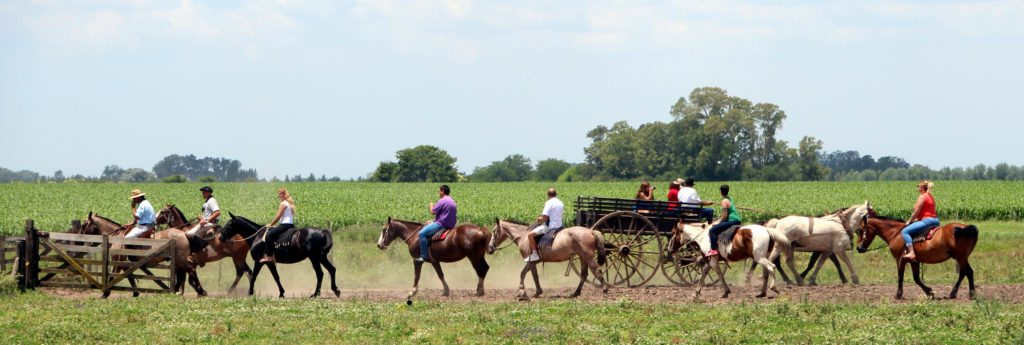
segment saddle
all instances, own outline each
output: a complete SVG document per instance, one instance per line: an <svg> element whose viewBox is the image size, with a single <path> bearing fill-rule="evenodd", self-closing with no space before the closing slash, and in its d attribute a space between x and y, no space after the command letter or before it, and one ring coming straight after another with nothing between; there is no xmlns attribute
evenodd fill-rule
<svg viewBox="0 0 1024 345"><path fill-rule="evenodd" d="M194 253L202 250L208 245L208 241L200 236L191 234L185 234L188 241L190 249L190 252Z"/></svg>
<svg viewBox="0 0 1024 345"><path fill-rule="evenodd" d="M274 244L274 249L288 248L291 244L293 239L298 233L299 228L293 227L280 235L277 239Z"/></svg>
<svg viewBox="0 0 1024 345"><path fill-rule="evenodd" d="M725 231L720 234L718 238L719 245L717 246L721 249L727 248L732 242L738 230L742 226L737 225L729 228ZM725 257L725 250L720 250L722 256Z"/></svg>
<svg viewBox="0 0 1024 345"><path fill-rule="evenodd" d="M558 233L564 229L564 227L562 227L549 232L549 233L544 235L537 240L537 248L548 248L552 246L555 239Z"/></svg>
<svg viewBox="0 0 1024 345"><path fill-rule="evenodd" d="M434 242L443 241L447 238L448 234L454 230L455 229L446 229L436 234L430 238L430 242Z"/></svg>
<svg viewBox="0 0 1024 345"><path fill-rule="evenodd" d="M924 242L932 239L934 235L941 226L933 226L935 227L930 227L926 229L928 231L924 231L912 237L913 243Z"/></svg>

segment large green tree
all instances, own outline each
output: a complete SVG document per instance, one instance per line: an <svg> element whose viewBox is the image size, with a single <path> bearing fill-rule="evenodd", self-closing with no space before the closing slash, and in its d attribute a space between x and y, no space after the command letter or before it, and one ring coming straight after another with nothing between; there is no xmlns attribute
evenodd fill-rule
<svg viewBox="0 0 1024 345"><path fill-rule="evenodd" d="M536 165L535 174L535 179L539 181L555 181L573 165L560 159L551 158L539 161Z"/></svg>
<svg viewBox="0 0 1024 345"><path fill-rule="evenodd" d="M394 182L452 182L458 180L459 175L455 166L456 158L440 148L428 145L422 145L414 147L396 151L397 162L382 162L371 176L373 181Z"/></svg>
<svg viewBox="0 0 1024 345"><path fill-rule="evenodd" d="M534 171L530 159L520 154L512 154L500 161L494 161L488 166L476 168L470 176L470 181L489 182L510 182L525 181L531 179Z"/></svg>

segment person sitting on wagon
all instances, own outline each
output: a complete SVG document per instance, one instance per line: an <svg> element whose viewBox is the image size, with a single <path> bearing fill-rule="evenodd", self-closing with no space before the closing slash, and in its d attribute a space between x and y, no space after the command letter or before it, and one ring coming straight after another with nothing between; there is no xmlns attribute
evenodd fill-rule
<svg viewBox="0 0 1024 345"><path fill-rule="evenodd" d="M721 201L722 211L721 221L717 224L713 225L709 231L709 236L711 249L705 256L712 257L718 255L718 238L719 234L734 226L737 226L741 224L742 219L734 204L729 196L730 189L728 185L720 185L720 190L723 200Z"/></svg>
<svg viewBox="0 0 1024 345"><path fill-rule="evenodd" d="M548 188L547 193L548 199L545 203L541 214L537 218L537 222L541 224L532 230L528 237L530 242L531 254L526 259L527 262L539 261L540 259L537 249L537 241L544 236L560 229L563 227L562 217L563 218L564 205L557 197L557 191L553 188Z"/></svg>
<svg viewBox="0 0 1024 345"><path fill-rule="evenodd" d="M423 262L430 261L429 246L429 242L430 238L440 231L453 229L456 225L457 210L457 206L455 202L450 196L450 187L447 185L441 185L438 191L439 199L436 204L430 202L430 213L436 216L434 221L424 226L418 234L420 251L420 256L414 260L417 262Z"/></svg>
<svg viewBox="0 0 1024 345"><path fill-rule="evenodd" d="M680 188L680 186L683 180L682 179L678 179L670 183L669 188L667 195L667 201L669 202L668 209L675 209L678 205L679 198L678 195Z"/></svg>
<svg viewBox="0 0 1024 345"><path fill-rule="evenodd" d="M137 189L131 191L130 195L131 203L133 210L133 222L129 224L125 227L132 230L124 237L131 238L138 238L152 229L155 223L156 214L155 210L149 201L145 197L146 194Z"/></svg>
<svg viewBox="0 0 1024 345"><path fill-rule="evenodd" d="M635 199L639 200L648 201L654 200L653 192L656 187L652 187L650 183L646 180L644 180L641 185L637 193L636 194Z"/></svg>
<svg viewBox="0 0 1024 345"><path fill-rule="evenodd" d="M911 261L916 260L916 256L913 246L913 237L926 230L940 225L940 221L937 215L935 202L930 192L934 184L927 180L922 180L918 185L918 190L920 194L915 204L913 212L906 225L901 232L906 248L906 253L903 258Z"/></svg>
<svg viewBox="0 0 1024 345"><path fill-rule="evenodd" d="M715 203L708 201L702 201L694 187L694 178L688 176L683 182L681 187L678 192L678 198L681 203L690 204L695 204L703 206L709 206ZM713 209L706 207L702 207L699 214L699 218L704 220L708 223L713 222L714 217L714 213Z"/></svg>

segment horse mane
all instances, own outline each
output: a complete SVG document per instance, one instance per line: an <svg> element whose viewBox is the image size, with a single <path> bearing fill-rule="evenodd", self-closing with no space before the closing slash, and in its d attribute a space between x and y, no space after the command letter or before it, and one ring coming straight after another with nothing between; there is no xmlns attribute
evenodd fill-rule
<svg viewBox="0 0 1024 345"><path fill-rule="evenodd" d="M179 219L187 224L189 223L187 219L181 210L174 205L170 205L172 210L176 213L179 218Z"/></svg>
<svg viewBox="0 0 1024 345"><path fill-rule="evenodd" d="M532 224L529 224L515 220L500 220L504 222L522 226L528 226Z"/></svg>
<svg viewBox="0 0 1024 345"><path fill-rule="evenodd" d="M422 226L424 223L419 222L411 221L396 219L391 219L391 221L396 222L402 223L406 225L414 225L417 227Z"/></svg>
<svg viewBox="0 0 1024 345"><path fill-rule="evenodd" d="M877 215L874 216L868 217L872 219L877 219L885 221L896 222L905 222L905 220L893 217Z"/></svg>
<svg viewBox="0 0 1024 345"><path fill-rule="evenodd" d="M123 225L119 223L110 219L95 213L94 213L91 215L107 222L114 224L120 227Z"/></svg>

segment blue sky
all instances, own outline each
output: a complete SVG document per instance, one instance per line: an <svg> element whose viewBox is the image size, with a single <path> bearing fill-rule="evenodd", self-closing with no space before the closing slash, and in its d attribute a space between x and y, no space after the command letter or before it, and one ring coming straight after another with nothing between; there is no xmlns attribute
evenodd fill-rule
<svg viewBox="0 0 1024 345"><path fill-rule="evenodd" d="M0 1L0 167L98 175L106 164L150 169L159 158L174 153L236 158L265 177L315 173L347 177L366 176L381 160L393 160L395 150L422 144L435 144L457 157L459 169L466 172L516 152L536 160L552 157L577 162L584 158L585 133L594 126L626 119L631 124L669 120L668 107L695 87L716 86L753 101L777 103L789 115L779 136L793 143L806 134L824 140L826 150L851 149L878 156L891 154L934 167L1004 162L1023 166L1020 98L1024 91L1024 1L863 1L782 1L776 2L690 1L486 2L467 0L439 1L108 1Z"/></svg>

